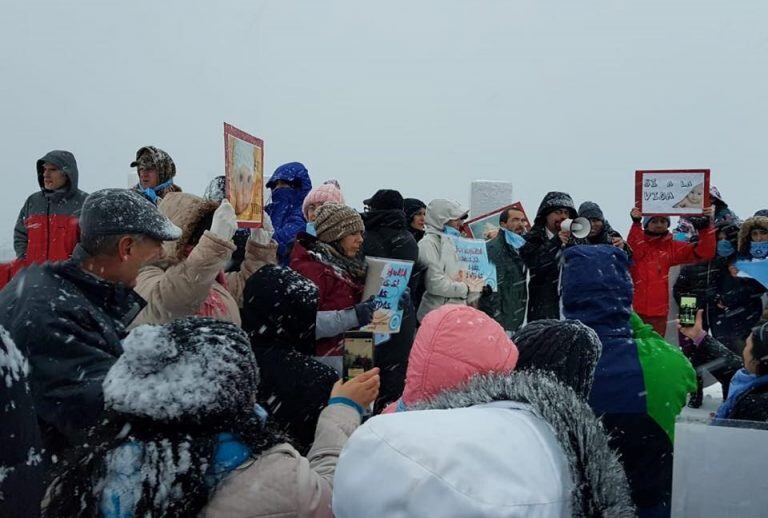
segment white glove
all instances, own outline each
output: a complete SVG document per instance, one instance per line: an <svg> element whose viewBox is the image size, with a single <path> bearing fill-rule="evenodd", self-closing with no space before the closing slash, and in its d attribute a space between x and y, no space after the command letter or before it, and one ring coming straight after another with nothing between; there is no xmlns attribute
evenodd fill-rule
<svg viewBox="0 0 768 518"><path fill-rule="evenodd" d="M271 242L274 231L270 216L264 211L263 216L262 228L257 228L252 230L249 238L259 245L266 246Z"/></svg>
<svg viewBox="0 0 768 518"><path fill-rule="evenodd" d="M237 221L235 211L229 201L224 199L214 213L210 230L216 236L226 241L230 241L233 237L237 229Z"/></svg>

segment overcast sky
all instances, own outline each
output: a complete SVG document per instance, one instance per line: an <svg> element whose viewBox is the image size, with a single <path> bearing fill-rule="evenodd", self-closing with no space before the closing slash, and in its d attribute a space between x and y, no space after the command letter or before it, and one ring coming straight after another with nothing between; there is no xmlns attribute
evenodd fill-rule
<svg viewBox="0 0 768 518"><path fill-rule="evenodd" d="M742 218L767 205L768 116L768 1L510 1L456 0L364 2L358 0L258 1L3 1L0 22L0 166L5 182L0 192L0 242L10 240L13 224L24 199L37 188L34 161L50 149L69 149L77 156L83 190L126 185L135 149L152 143L170 153L178 166L177 182L188 192L201 193L210 178L223 171L223 121L264 139L267 174L284 161L305 162L315 182L337 177L350 204L356 206L378 187L398 188L404 195L423 198L448 197L469 203L469 184L473 179L510 180L530 214L548 189L569 190L577 201L598 201L617 227L625 229L633 197L633 171L639 168L712 168L714 182Z"/></svg>

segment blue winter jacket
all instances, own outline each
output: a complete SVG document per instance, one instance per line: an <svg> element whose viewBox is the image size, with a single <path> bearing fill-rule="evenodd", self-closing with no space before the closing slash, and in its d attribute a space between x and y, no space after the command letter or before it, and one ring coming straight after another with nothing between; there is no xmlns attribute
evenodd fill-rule
<svg viewBox="0 0 768 518"><path fill-rule="evenodd" d="M273 190L271 202L265 208L271 219L274 229L274 238L278 245L278 260L281 265L287 266L290 259L290 245L294 240L298 232L306 230L306 222L302 209L302 204L312 187L308 171L304 165L298 162L291 162L278 167L265 186ZM292 188L273 189L279 180L289 183Z"/></svg>

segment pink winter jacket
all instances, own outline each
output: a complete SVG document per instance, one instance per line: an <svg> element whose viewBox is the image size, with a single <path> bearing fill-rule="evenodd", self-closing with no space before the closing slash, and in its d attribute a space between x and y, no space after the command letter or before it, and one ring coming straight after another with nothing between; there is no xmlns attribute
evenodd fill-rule
<svg viewBox="0 0 768 518"><path fill-rule="evenodd" d="M404 392L399 401L388 406L382 413L391 413L400 408L427 400L448 389L454 388L477 374L512 371L515 367L518 359L518 350L500 325L484 313L468 306L446 305L431 312L424 318L416 336L410 353Z"/></svg>

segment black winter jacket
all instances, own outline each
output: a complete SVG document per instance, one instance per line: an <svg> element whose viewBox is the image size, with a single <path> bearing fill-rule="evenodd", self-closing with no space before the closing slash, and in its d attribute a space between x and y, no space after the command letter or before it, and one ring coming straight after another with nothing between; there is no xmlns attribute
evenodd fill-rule
<svg viewBox="0 0 768 518"><path fill-rule="evenodd" d="M760 422L768 422L768 385L764 385L760 387L741 395L729 415L729 419L738 420L744 420Z"/></svg>
<svg viewBox="0 0 768 518"><path fill-rule="evenodd" d="M82 270L75 260L65 262L34 265L21 272L0 294L0 325L6 328L15 342L27 352L30 364L30 386L46 453L61 458L65 452L85 439L87 430L99 420L103 410L102 382L107 372L122 352L121 339L125 336L127 327L146 304L132 289L103 280ZM74 254L82 256L83 252L78 247Z"/></svg>

